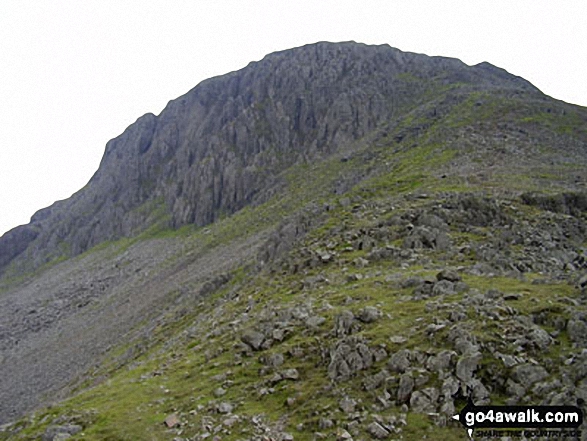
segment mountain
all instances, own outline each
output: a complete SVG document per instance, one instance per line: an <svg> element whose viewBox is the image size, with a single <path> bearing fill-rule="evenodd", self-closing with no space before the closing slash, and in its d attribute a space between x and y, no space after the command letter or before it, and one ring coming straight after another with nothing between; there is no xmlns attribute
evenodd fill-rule
<svg viewBox="0 0 587 441"><path fill-rule="evenodd" d="M118 137L107 143L101 165L85 187L69 198L37 212L28 223L0 237L0 424L0 439L222 439L466 439L466 432L450 419L472 396L474 403L582 405L587 398L587 309L587 109L550 98L526 81L486 62L470 67L458 60L403 52L393 48L352 43L319 43L272 54L238 71L204 81L182 97L170 102L160 115L145 114Z"/></svg>
<svg viewBox="0 0 587 441"><path fill-rule="evenodd" d="M402 115L423 102L433 89L452 84L483 89L506 88L524 91L537 91L528 83L486 63L470 68L458 60L405 53L389 47L348 44L335 45L324 43L273 54L237 72L205 81L183 96L169 103L159 116L148 114L141 117L120 136L108 142L99 169L85 187L67 200L58 202L34 215L30 224L13 230L0 239L0 268L38 266L54 258L75 256L102 242L134 235L157 222L170 227L192 224L202 226L249 205L266 201L280 186L279 174L294 164L311 161L337 153L374 130L380 124Z"/></svg>

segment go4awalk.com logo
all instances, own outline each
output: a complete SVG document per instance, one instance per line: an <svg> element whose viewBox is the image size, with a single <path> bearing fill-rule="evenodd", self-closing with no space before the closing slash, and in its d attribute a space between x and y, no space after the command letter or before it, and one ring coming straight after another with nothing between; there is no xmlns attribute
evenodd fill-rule
<svg viewBox="0 0 587 441"><path fill-rule="evenodd" d="M539 436L549 438L576 437L581 435L578 428L583 422L583 414L581 408L574 406L475 406L470 399L466 406L453 418L461 423L467 430L470 438L472 438L474 430L482 429L480 435L492 437L513 436L522 433L518 430L514 431L511 429L525 429L523 435L528 438Z"/></svg>

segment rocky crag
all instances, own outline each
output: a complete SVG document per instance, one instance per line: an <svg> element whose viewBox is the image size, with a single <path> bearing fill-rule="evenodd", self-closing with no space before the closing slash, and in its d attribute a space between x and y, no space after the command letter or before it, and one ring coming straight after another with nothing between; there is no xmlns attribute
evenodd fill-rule
<svg viewBox="0 0 587 441"><path fill-rule="evenodd" d="M270 55L240 71L206 81L172 103L158 116L146 115L108 145L99 169L87 186L72 197L36 214L30 223L0 238L0 422L0 439L351 440L384 439L469 439L465 431L450 417L471 397L476 404L543 404L584 406L587 399L587 110L549 98L527 82L487 63L469 67L457 60L404 53L386 46L321 43Z"/></svg>
<svg viewBox="0 0 587 441"><path fill-rule="evenodd" d="M41 210L33 216L29 225L14 229L0 239L0 271L12 263L17 271L40 265L52 259L74 256L102 242L131 236L158 222L165 226L176 227L188 224L205 225L248 205L262 202L280 189L280 173L295 164L316 160L344 150L382 124L400 116L424 102L435 89L451 85L482 90L495 88L538 92L529 83L488 64L470 67L458 60L407 53L385 46L321 43L271 55L236 72L205 81L183 96L170 102L159 116L148 114L141 117L120 136L108 142L99 169L85 187L68 199Z"/></svg>

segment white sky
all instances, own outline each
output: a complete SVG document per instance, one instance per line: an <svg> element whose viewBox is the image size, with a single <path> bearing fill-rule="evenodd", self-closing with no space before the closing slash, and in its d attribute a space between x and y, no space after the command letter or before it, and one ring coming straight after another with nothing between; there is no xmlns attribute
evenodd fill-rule
<svg viewBox="0 0 587 441"><path fill-rule="evenodd" d="M0 234L28 221L34 212L82 188L98 167L106 143L146 112L160 113L168 101L182 95L204 79L241 68L271 52L321 41L354 41L375 44L386 43L401 50L459 58L468 64L488 61L526 79L552 97L587 106L587 3L583 0L467 0L333 1L157 0L143 1L119 0L0 0Z"/></svg>

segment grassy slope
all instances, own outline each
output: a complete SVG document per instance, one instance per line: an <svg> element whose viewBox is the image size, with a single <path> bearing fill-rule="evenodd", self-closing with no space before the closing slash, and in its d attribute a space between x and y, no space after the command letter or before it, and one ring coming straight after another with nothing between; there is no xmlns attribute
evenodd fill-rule
<svg viewBox="0 0 587 441"><path fill-rule="evenodd" d="M385 260L357 266L357 259L368 255L364 250L342 251L349 245L333 238L339 225L347 231L366 229L393 215L451 193L478 190L489 194L540 189L545 171L531 162L521 175L509 175L507 166L495 167L506 172L481 175L466 170L446 175L441 170L454 171L454 165L473 161L464 157L472 143L462 134L482 121L488 134L497 129L502 121L517 121L516 127L538 128L556 136L583 136L585 132L585 113L542 112L539 104L520 107L516 99L477 94L456 105L449 114L434 122L421 134L409 134L398 143L394 135L429 121L415 111L383 139L367 141L347 162L334 158L314 165L298 166L287 173L289 192L258 207L248 208L205 229L185 228L178 232L150 231L136 241L152 237L179 237L200 250L261 230L310 202L327 202L333 207L324 220L292 252L292 258L303 249L321 251L333 246L338 255L334 262L305 270L303 275L268 271L251 278L246 269L237 270L228 286L210 295L206 302L168 313L161 321L147 351L121 367L114 351L111 364L105 364L94 377L108 379L88 389L82 388L76 396L24 419L17 424L22 430L13 439L35 439L56 420L83 424L84 432L72 439L105 440L172 439L174 435L188 439L202 432L212 417L211 431L224 420L214 411L216 403L226 401L237 405L233 412L241 417L233 426L221 426L221 440L247 439L254 434L250 418L262 414L271 425L286 417L285 430L299 440L312 440L318 430L331 440L336 427L345 427L345 417L337 408L341 395L353 396L367 415L359 430L359 439L368 439L363 426L373 420L372 414L400 415L399 407L377 408L377 398L383 390L365 391L361 380L385 367L385 361L377 362L369 372L359 373L353 381L331 384L322 354L336 341L331 332L336 315L347 308L356 313L367 304L379 307L385 318L363 326L359 333L373 346L384 345L389 353L403 348L433 350L449 346L443 332L429 336L424 329L435 320L427 311L427 301L410 299L410 289L402 289L388 280L398 277L435 275L441 267L472 264L433 250L426 252L429 263L401 267L399 262ZM483 293L489 288L524 294L510 305L524 316L544 307L565 311L564 297L577 297L577 291L569 284L532 284L537 275L528 274L524 280L505 277L464 276L465 283ZM236 356L239 336L271 313L302 305L327 320L314 331L299 324L285 341L252 356ZM453 424L439 430L432 417L409 412L402 439L467 439L463 430ZM280 381L272 393L261 395L259 390L271 387L272 372L260 373L262 366L258 356L278 352L285 355L284 368L297 368L302 379L294 382ZM345 195L333 196L330 191L332 183L351 173L365 177ZM490 324L479 323L471 306L466 323L474 329L481 341L497 339ZM564 333L548 355L557 358L572 351ZM449 234L455 243L463 244L484 239L453 229ZM161 421L172 412L181 416L182 428L167 430ZM302 289L302 279L321 274L329 282ZM109 245L115 253L132 248L132 242L124 241ZM319 430L319 420L327 416L335 422L335 428ZM482 164L491 159L494 151L486 150L472 160ZM443 301L459 304L465 294L454 294ZM390 342L389 336L403 335L409 340L400 344ZM493 402L505 400L502 390L492 393ZM213 392L222 385L228 392L218 399ZM425 194L425 198L412 200L404 195ZM348 273L360 274L359 280L348 281ZM431 377L426 384L438 386L437 378ZM575 173L582 173L582 164L575 164ZM250 314L243 314L248 305L254 304ZM568 172L571 164L557 164ZM295 398L294 404L286 405L286 398ZM554 146L543 146L548 155ZM299 348L304 356L293 356ZM118 355L129 348L118 348Z"/></svg>

